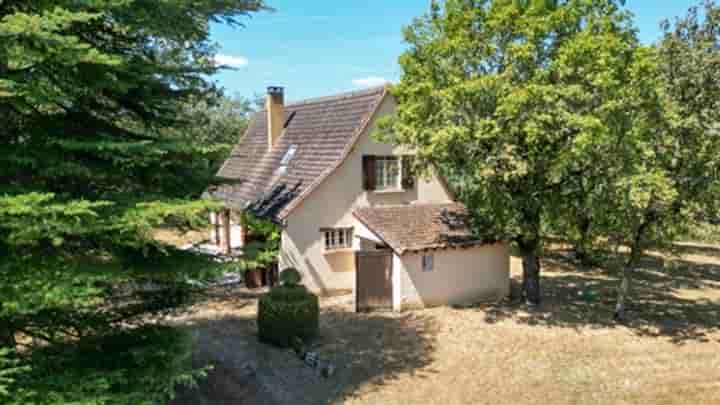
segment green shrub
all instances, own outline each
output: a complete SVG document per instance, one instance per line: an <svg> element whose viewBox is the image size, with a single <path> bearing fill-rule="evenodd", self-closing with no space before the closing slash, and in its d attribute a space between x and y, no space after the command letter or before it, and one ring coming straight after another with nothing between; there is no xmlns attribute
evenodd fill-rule
<svg viewBox="0 0 720 405"><path fill-rule="evenodd" d="M299 271L293 268L289 268L282 271L280 275L280 279L283 285L288 286L296 286L300 284L301 280L301 275Z"/></svg>
<svg viewBox="0 0 720 405"><path fill-rule="evenodd" d="M319 298L310 292L303 286L296 285L294 286L281 286L273 288L270 292L262 296L259 301L258 320L259 340L264 343L268 343L281 347L291 347L294 340L299 339L306 341L316 337L319 326Z"/></svg>

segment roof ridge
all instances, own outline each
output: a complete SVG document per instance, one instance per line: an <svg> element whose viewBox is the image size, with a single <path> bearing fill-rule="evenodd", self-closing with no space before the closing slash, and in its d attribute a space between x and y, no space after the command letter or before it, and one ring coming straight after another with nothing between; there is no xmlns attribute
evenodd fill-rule
<svg viewBox="0 0 720 405"><path fill-rule="evenodd" d="M465 208L464 204L457 202L449 201L451 202L415 202L403 204L396 204L380 205L360 207L355 208L355 210L372 209L374 210L379 209L387 209L406 208L429 207L433 207L456 206Z"/></svg>
<svg viewBox="0 0 720 405"><path fill-rule="evenodd" d="M285 107L295 107L332 101L336 101L353 98L361 96L370 95L381 93L386 89L387 85L383 85L366 89L344 92L333 95L309 98L286 104Z"/></svg>

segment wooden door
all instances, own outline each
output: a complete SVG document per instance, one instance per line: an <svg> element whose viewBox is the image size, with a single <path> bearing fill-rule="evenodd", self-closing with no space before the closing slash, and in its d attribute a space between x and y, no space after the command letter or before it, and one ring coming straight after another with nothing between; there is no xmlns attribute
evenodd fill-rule
<svg viewBox="0 0 720 405"><path fill-rule="evenodd" d="M372 311L376 310L389 311L393 310L393 285L392 281L393 263L393 255L391 251L361 251L356 254L356 302L358 311Z"/></svg>

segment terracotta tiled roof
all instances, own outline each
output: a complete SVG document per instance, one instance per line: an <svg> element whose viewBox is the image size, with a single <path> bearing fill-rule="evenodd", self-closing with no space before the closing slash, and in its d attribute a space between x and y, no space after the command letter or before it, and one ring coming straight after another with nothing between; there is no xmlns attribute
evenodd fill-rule
<svg viewBox="0 0 720 405"><path fill-rule="evenodd" d="M475 237L469 228L467 212L464 206L456 203L451 204L425 204L360 208L354 211L355 217L400 255L410 251L418 251L432 249L442 249L450 247L465 247L488 243Z"/></svg>
<svg viewBox="0 0 720 405"><path fill-rule="evenodd" d="M366 90L294 103L285 106L286 119L291 118L278 143L269 151L267 145L267 113L263 111L255 114L246 133L218 173L218 177L232 181L232 183L213 188L206 195L223 200L229 205L242 210L250 210L262 216L280 220L335 169L342 163L375 111L385 94L385 87ZM281 161L293 144L297 150L286 168L281 167Z"/></svg>

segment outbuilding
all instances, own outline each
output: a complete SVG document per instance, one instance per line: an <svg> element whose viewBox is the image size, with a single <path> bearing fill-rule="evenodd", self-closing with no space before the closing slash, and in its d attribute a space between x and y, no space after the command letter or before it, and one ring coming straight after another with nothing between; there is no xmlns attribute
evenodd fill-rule
<svg viewBox="0 0 720 405"><path fill-rule="evenodd" d="M478 240L469 229L467 211L460 203L446 204L419 204L396 206L358 208L354 213L358 221L356 236L361 239L356 261L356 299L358 310L385 308L395 310L442 305L465 304L502 299L509 294L509 279L510 257L508 243Z"/></svg>

